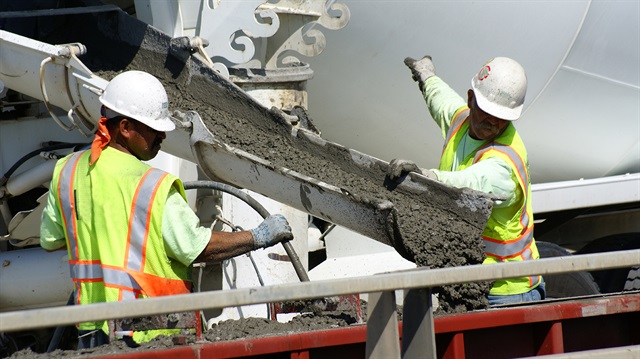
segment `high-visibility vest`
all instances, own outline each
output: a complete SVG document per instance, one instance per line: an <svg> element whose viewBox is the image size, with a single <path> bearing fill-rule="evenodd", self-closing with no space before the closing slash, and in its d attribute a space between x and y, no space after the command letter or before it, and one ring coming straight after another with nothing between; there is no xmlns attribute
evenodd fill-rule
<svg viewBox="0 0 640 359"><path fill-rule="evenodd" d="M496 157L502 159L511 167L523 195L522 201L506 208L493 208L487 224L483 232L483 240L485 247L485 258L483 264L539 259L539 254L533 236L533 215L531 201L531 193L527 154L525 147L514 126L510 123L499 137L483 145L477 150L461 160L457 168L452 168L455 152L460 142L467 134L469 125L468 121L469 109L464 107L456 112L452 121L446 137L441 158L439 169L445 171L459 171L483 160ZM495 281L490 293L496 295L506 295L526 293L540 283L541 276L531 276L512 279L504 279ZM497 219L506 217L510 218L506 223Z"/></svg>
<svg viewBox="0 0 640 359"><path fill-rule="evenodd" d="M128 155L107 147L95 165L89 166L89 151L76 152L59 161L54 172L51 189L56 191L57 201L65 229L71 276L74 283L75 299L77 304L131 300L139 298L189 293L191 289L190 271L188 266L167 257L161 233L162 217L165 203L172 185L185 197L179 179L163 171L151 167ZM88 330L107 327L105 322L80 323L79 329Z"/></svg>

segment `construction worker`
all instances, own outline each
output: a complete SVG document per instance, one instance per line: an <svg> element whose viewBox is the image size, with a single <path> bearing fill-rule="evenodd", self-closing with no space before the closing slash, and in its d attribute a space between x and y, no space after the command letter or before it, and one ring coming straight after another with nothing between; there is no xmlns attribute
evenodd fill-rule
<svg viewBox="0 0 640 359"><path fill-rule="evenodd" d="M120 74L111 80L100 97L103 114L90 150L75 152L60 160L56 165L50 187L47 205L42 215L40 244L46 250L68 249L71 274L74 284L75 303L80 305L101 302L125 301L141 298L190 293L193 285L190 279L191 263L196 262L216 262L292 239L291 227L282 215L270 215L257 227L248 231L234 232L218 232L199 225L199 219L188 205L181 181L172 175L141 162L155 158L167 133L176 127L168 115L168 97L160 81L148 73L137 71L128 71ZM109 343L108 323L104 321L79 323L79 349ZM147 341L167 330L134 332L132 338L137 343Z"/></svg>
<svg viewBox="0 0 640 359"><path fill-rule="evenodd" d="M539 259L539 255L533 236L533 223L530 182L526 149L512 122L521 116L527 85L527 79L523 67L511 58L497 57L484 64L472 79L466 102L435 74L435 67L429 55L417 61L407 57L404 62L411 72L413 79L417 81L431 115L440 128L445 141L439 168L431 170L420 168L412 161L399 159L391 160L389 175L394 180L411 171L421 173L427 177L457 188L468 188L492 194L497 198L483 235L486 256L483 264ZM498 279L491 289L487 299L491 305L539 300L545 298L544 282L541 276Z"/></svg>

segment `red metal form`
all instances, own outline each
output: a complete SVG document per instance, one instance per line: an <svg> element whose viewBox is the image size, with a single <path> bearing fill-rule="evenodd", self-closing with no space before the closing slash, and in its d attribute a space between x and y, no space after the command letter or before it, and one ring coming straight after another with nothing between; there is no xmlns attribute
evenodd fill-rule
<svg viewBox="0 0 640 359"><path fill-rule="evenodd" d="M451 359L474 358L511 358L608 348L629 345L640 344L640 333L637 329L637 323L640 318L640 295L635 294L576 300L483 311L437 318L435 322L436 344L439 358ZM461 340L464 344L464 351L460 350Z"/></svg>
<svg viewBox="0 0 640 359"><path fill-rule="evenodd" d="M436 335L437 356L442 359L513 358L625 346L640 344L640 331L636 328L640 320L640 293L555 302L506 308L493 309L462 314L437 317L434 323ZM338 358L353 359L365 357L366 325L357 325L352 327L238 340L193 345L162 350L126 353L127 358L287 358L295 359ZM121 358L124 356L112 355L101 358Z"/></svg>

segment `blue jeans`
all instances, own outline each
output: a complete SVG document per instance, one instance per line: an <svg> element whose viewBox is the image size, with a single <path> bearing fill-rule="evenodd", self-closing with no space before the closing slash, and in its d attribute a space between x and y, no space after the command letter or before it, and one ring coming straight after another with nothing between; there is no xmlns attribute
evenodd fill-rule
<svg viewBox="0 0 640 359"><path fill-rule="evenodd" d="M513 295L488 295L489 306L505 304L509 304L542 300L546 298L545 283L542 278L540 284L535 288L525 293Z"/></svg>

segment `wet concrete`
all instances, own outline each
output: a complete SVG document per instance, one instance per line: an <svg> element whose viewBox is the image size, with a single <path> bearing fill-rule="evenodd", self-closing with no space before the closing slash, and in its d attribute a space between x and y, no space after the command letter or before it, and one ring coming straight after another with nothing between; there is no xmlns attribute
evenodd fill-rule
<svg viewBox="0 0 640 359"><path fill-rule="evenodd" d="M293 318L290 322L283 323L263 318L247 318L239 320L228 320L218 323L204 333L200 342L194 334L175 335L170 337L160 336L135 348L130 347L120 340L96 348L81 350L56 350L50 353L36 353L29 349L22 350L9 357L15 359L62 358L72 358L109 357L113 355L125 355L129 353L134 354L142 351L165 350L198 343L212 343L224 341L268 337L314 331L348 327L362 324L358 324L353 313L341 312L326 312L321 314L306 313Z"/></svg>
<svg viewBox="0 0 640 359"><path fill-rule="evenodd" d="M187 75L183 72L177 78L165 68L166 63L157 61L158 55L152 52L139 51L127 68L147 71L160 78L168 92L171 110L186 111L190 110L198 112L206 125L218 141L269 161L277 168L283 167L337 187L361 201L378 203L389 202L393 204L394 245L401 255L423 267L438 268L482 263L484 257L481 234L491 209L490 202L477 192L451 188L426 179L419 183L421 191L427 187L428 193L412 191L411 186L398 186L386 177L387 166L366 167L356 164L347 149L340 146L316 147L304 135L292 136L290 125L267 110L258 106L248 97L236 96L217 78L208 73ZM438 296L441 304L440 310L446 312L460 312L487 307L486 298L491 283L470 283L433 289ZM117 72L100 72L101 76L109 78ZM261 188L249 188L259 192Z"/></svg>

